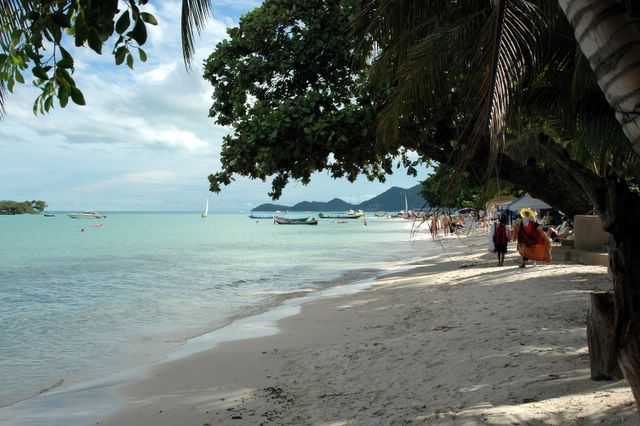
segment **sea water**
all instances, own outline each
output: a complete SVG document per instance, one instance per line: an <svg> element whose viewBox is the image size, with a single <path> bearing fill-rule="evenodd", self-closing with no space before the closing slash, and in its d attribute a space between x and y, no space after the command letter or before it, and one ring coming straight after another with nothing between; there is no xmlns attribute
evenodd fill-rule
<svg viewBox="0 0 640 426"><path fill-rule="evenodd" d="M320 220L319 226L294 226L276 225L269 219L250 219L247 214L214 213L203 219L199 213L112 213L105 219L72 219L60 212L55 217L25 215L0 217L0 408L31 398L49 389L63 387L111 375L131 367L165 359L187 340L223 326L233 319L261 311L286 299L341 283L348 283L371 277L408 259L420 257L435 246L424 238L424 231L412 236L412 221L368 218L339 223L335 220Z"/></svg>

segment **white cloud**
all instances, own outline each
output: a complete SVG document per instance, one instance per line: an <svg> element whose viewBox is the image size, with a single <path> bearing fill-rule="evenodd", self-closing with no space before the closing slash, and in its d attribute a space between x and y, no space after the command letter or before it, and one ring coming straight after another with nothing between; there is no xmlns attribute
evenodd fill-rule
<svg viewBox="0 0 640 426"><path fill-rule="evenodd" d="M135 76L136 80L140 82L162 83L167 79L170 74L176 69L177 65L176 63L166 63L158 66L146 72L140 73Z"/></svg>
<svg viewBox="0 0 640 426"><path fill-rule="evenodd" d="M77 193L93 193L124 186L130 184L135 184L144 187L148 190L150 186L163 185L169 183L175 183L178 179L178 174L170 171L145 171L125 174L108 178L109 179L98 180L73 187L71 190Z"/></svg>
<svg viewBox="0 0 640 426"><path fill-rule="evenodd" d="M172 129L164 129L160 131L153 129L143 128L140 132L144 139L152 144L171 149L184 149L188 151L196 151L207 146L207 143L192 132L184 130Z"/></svg>
<svg viewBox="0 0 640 426"><path fill-rule="evenodd" d="M0 123L0 199L44 199L55 210L95 208L102 210L199 210L206 196L212 197L212 209L247 209L269 200L270 183L240 178L218 196L208 193L207 175L219 168L219 155L223 136L231 129L216 125L209 116L212 88L202 77L202 62L226 35L226 26L235 25L239 16L260 5L259 0L217 0L213 2L214 16L197 42L192 72L186 72L182 58L180 35L180 0L155 1L151 7L161 25L149 28L149 38L144 47L148 57L147 64L136 59L133 71L125 66L116 67L108 45L101 56L86 48L68 48L76 60L74 78L84 94L88 105L81 107L70 103L64 110L57 107L47 115L34 117L31 107L39 92L29 84L19 87L8 97L7 114ZM370 194L376 195L391 186L358 181L355 185L329 179L325 174L317 174L309 187L294 183L286 189L281 201L287 205L303 200L325 200L338 196L348 201L360 195L361 201ZM412 186L416 180L397 176L394 182L399 186Z"/></svg>

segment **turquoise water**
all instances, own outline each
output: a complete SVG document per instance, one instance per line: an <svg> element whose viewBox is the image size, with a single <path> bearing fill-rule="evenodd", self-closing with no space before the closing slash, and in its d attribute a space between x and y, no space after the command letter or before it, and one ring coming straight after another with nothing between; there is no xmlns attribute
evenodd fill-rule
<svg viewBox="0 0 640 426"><path fill-rule="evenodd" d="M31 216L0 216L0 383L0 407L33 397L46 389L82 382L116 373L129 367L158 361L189 339L225 325L233 318L262 310L287 298L342 282L365 279L408 258L420 257L434 245L422 237L410 238L411 222L369 218L367 227L361 219L342 224L323 219L318 226L293 226L275 225L269 220L252 220L245 214L211 214L204 220L199 213L114 213L102 220L71 219L59 212L55 217Z"/></svg>

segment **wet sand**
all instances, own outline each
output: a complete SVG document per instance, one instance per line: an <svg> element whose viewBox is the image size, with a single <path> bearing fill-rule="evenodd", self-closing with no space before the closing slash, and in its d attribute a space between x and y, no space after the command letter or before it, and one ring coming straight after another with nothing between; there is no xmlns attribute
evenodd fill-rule
<svg viewBox="0 0 640 426"><path fill-rule="evenodd" d="M615 424L634 425L640 422L627 382L595 382L590 379L585 323L590 291L610 288L605 267L555 263L519 269L512 246L503 267L498 267L493 255L485 252L485 237L444 240L441 252L413 264L410 269L380 278L366 290L350 295L313 301L303 305L300 313L277 321L280 332L270 336L220 343L217 347L154 367L146 379L119 387L116 392L125 402L121 410L110 417L95 419L101 425L255 425L262 424L329 425L448 424L473 425L539 424L566 425Z"/></svg>

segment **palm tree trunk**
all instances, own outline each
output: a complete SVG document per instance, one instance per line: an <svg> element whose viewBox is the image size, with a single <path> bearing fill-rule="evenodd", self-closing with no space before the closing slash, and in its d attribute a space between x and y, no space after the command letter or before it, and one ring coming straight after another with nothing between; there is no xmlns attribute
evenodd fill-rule
<svg viewBox="0 0 640 426"><path fill-rule="evenodd" d="M595 73L600 87L614 110L617 119L621 124L625 134L631 142L635 152L640 156L640 28L631 18L624 5L618 0L557 0L574 30L576 39Z"/></svg>

